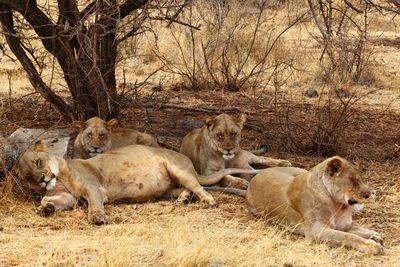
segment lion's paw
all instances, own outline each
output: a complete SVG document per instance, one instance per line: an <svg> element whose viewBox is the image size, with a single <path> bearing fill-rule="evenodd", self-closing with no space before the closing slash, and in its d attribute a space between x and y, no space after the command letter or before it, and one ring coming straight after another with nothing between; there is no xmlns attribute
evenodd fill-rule
<svg viewBox="0 0 400 267"><path fill-rule="evenodd" d="M176 204L180 206L186 205L189 204L190 200L191 199L187 196L183 196L185 197L180 197L175 201L175 205Z"/></svg>
<svg viewBox="0 0 400 267"><path fill-rule="evenodd" d="M54 215L55 211L55 206L51 203L49 202L44 205L39 206L38 209L37 213L41 216L44 217L48 217Z"/></svg>
<svg viewBox="0 0 400 267"><path fill-rule="evenodd" d="M286 167L291 167L292 165L289 161L285 160L278 160L277 165L277 166Z"/></svg>
<svg viewBox="0 0 400 267"><path fill-rule="evenodd" d="M363 252L374 255L379 255L384 253L384 247L379 243L372 240L368 240L368 244L366 248L362 250L364 251Z"/></svg>
<svg viewBox="0 0 400 267"><path fill-rule="evenodd" d="M213 207L211 208L217 207L217 204L213 197L211 195L206 197L202 199L201 198L201 203L202 203L204 207Z"/></svg>
<svg viewBox="0 0 400 267"><path fill-rule="evenodd" d="M248 187L250 183L246 180L241 178L235 178L237 179L232 179L228 181L224 182L224 186L240 189L246 190Z"/></svg>
<svg viewBox="0 0 400 267"><path fill-rule="evenodd" d="M105 212L100 210L91 210L93 211L89 211L88 218L89 222L94 224L99 225L106 224L107 222L107 220Z"/></svg>
<svg viewBox="0 0 400 267"><path fill-rule="evenodd" d="M381 236L376 232L374 232L374 233L370 238L370 239L383 246L384 244L384 242Z"/></svg>

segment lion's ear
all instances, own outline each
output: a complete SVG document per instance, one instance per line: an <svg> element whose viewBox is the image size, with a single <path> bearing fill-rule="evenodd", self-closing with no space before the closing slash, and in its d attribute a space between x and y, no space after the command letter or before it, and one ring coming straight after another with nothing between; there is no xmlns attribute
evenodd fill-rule
<svg viewBox="0 0 400 267"><path fill-rule="evenodd" d="M86 122L80 121L74 121L73 123L73 127L74 127L80 131L84 130L86 128L87 124Z"/></svg>
<svg viewBox="0 0 400 267"><path fill-rule="evenodd" d="M204 125L206 125L206 126L210 131L215 122L215 119L212 117L206 117L204 120Z"/></svg>
<svg viewBox="0 0 400 267"><path fill-rule="evenodd" d="M34 147L34 151L39 152L47 152L47 147L44 141L45 140L40 140L36 142Z"/></svg>
<svg viewBox="0 0 400 267"><path fill-rule="evenodd" d="M329 174L329 175L334 176L332 175L337 175L341 173L343 169L343 163L341 159L337 157L333 157L335 158L330 159L327 164L327 168L326 169Z"/></svg>
<svg viewBox="0 0 400 267"><path fill-rule="evenodd" d="M241 129L242 129L246 120L246 115L244 113L240 113L240 115L236 118L236 122Z"/></svg>
<svg viewBox="0 0 400 267"><path fill-rule="evenodd" d="M106 127L110 130L111 130L115 129L118 124L118 120L116 119L112 119L106 122Z"/></svg>

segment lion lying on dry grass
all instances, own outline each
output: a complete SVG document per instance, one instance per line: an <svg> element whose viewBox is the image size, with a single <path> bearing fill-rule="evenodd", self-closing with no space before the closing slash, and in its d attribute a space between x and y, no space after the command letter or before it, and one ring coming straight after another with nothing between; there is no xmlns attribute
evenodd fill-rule
<svg viewBox="0 0 400 267"><path fill-rule="evenodd" d="M357 167L341 157L335 156L324 161L308 171L302 169L290 167L276 167L264 170L253 178L247 191L237 189L215 188L207 188L216 191L224 191L241 195L246 197L249 209L253 214L276 220L294 232L304 235L307 240L315 242L326 242L333 245L350 247L365 253L376 254L383 254L383 240L377 232L359 226L352 221L352 211L355 204L361 204L363 200L370 197L370 191L362 181Z"/></svg>
<svg viewBox="0 0 400 267"><path fill-rule="evenodd" d="M186 202L187 194L179 195L182 191L186 192L179 185L192 192L199 197L200 201L209 206L215 206L216 204L211 194L205 191L201 185L210 185L216 183L226 175L236 173L257 173L253 170L226 169L208 176L202 176L197 174L189 158L172 150L139 145L134 145L116 149L86 160L78 159L66 160L48 154L44 142L39 142L33 150L26 151L22 156L16 166L16 172L19 177L26 179L33 189L46 191L46 195L42 200L39 209L42 215L50 215L56 210L72 209L81 196L88 201L88 217L90 222L97 224L102 224L106 222L106 215L104 209L104 203L126 201L150 201L165 195L174 196L179 196L178 202Z"/></svg>
<svg viewBox="0 0 400 267"><path fill-rule="evenodd" d="M284 160L274 159L267 157L257 156L250 152L240 148L241 132L246 119L243 113L237 119L227 114L221 114L215 117L206 119L202 128L193 130L186 135L183 140L179 151L191 159L197 172L201 174L206 175L219 171L225 168L238 168L253 169L251 165L256 164L262 168L277 166L291 166L290 162ZM247 188L248 182L240 178L229 175L223 178L223 185L237 186Z"/></svg>
<svg viewBox="0 0 400 267"><path fill-rule="evenodd" d="M74 149L73 158L80 158L87 159L115 148L118 148L129 145L138 144L155 147L159 147L156 138L148 134L137 131L132 129L116 128L118 120L114 119L107 121L105 121L97 117L93 117L85 122L77 121L74 122L74 126L79 129L79 133L74 143Z"/></svg>

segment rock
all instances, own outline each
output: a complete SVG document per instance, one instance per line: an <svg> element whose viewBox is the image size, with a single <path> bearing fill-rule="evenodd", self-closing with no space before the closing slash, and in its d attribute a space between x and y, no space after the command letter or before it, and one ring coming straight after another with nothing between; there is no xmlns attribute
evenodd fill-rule
<svg viewBox="0 0 400 267"><path fill-rule="evenodd" d="M296 81L289 85L290 88L294 88L301 87L301 83L297 81Z"/></svg>
<svg viewBox="0 0 400 267"><path fill-rule="evenodd" d="M311 87L305 91L305 96L312 98L314 97L318 97L319 95L316 89L312 87Z"/></svg>
<svg viewBox="0 0 400 267"><path fill-rule="evenodd" d="M203 125L204 124L200 121L189 119L180 119L175 122L175 128L176 126L180 127L189 128L195 129L193 128L201 128Z"/></svg>
<svg viewBox="0 0 400 267"><path fill-rule="evenodd" d="M350 92L346 90L342 89L341 89L337 91L337 93L340 98L347 98L351 96Z"/></svg>
<svg viewBox="0 0 400 267"><path fill-rule="evenodd" d="M49 153L61 157L66 158L67 156L69 138L69 130L63 129L61 130L57 129L49 130L41 129L37 129L19 128L7 138L0 138L0 143L1 147L0 154L1 152L0 158L4 160L5 165L6 169L10 170L15 162L21 155L25 151L29 148L32 148L36 142L40 140L44 140L48 148Z"/></svg>

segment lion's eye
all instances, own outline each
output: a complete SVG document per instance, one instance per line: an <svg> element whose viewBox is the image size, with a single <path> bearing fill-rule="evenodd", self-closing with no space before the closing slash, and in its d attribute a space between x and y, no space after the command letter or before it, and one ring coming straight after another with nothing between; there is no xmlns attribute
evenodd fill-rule
<svg viewBox="0 0 400 267"><path fill-rule="evenodd" d="M358 185L360 183L358 179L355 177L350 177L351 182L355 185Z"/></svg>
<svg viewBox="0 0 400 267"><path fill-rule="evenodd" d="M45 176L43 173L38 182L38 183L42 183L45 182Z"/></svg>
<svg viewBox="0 0 400 267"><path fill-rule="evenodd" d="M88 135L87 133L88 137L93 137L93 133L88 133Z"/></svg>
<svg viewBox="0 0 400 267"><path fill-rule="evenodd" d="M41 159L37 159L35 162L36 167L40 167L41 163Z"/></svg>
<svg viewBox="0 0 400 267"><path fill-rule="evenodd" d="M220 133L221 134L217 134L217 136L219 139L223 139L224 135Z"/></svg>
<svg viewBox="0 0 400 267"><path fill-rule="evenodd" d="M106 137L106 134L100 134L100 138L103 139Z"/></svg>
<svg viewBox="0 0 400 267"><path fill-rule="evenodd" d="M235 132L233 132L229 135L234 138L235 137L237 136L237 133Z"/></svg>

